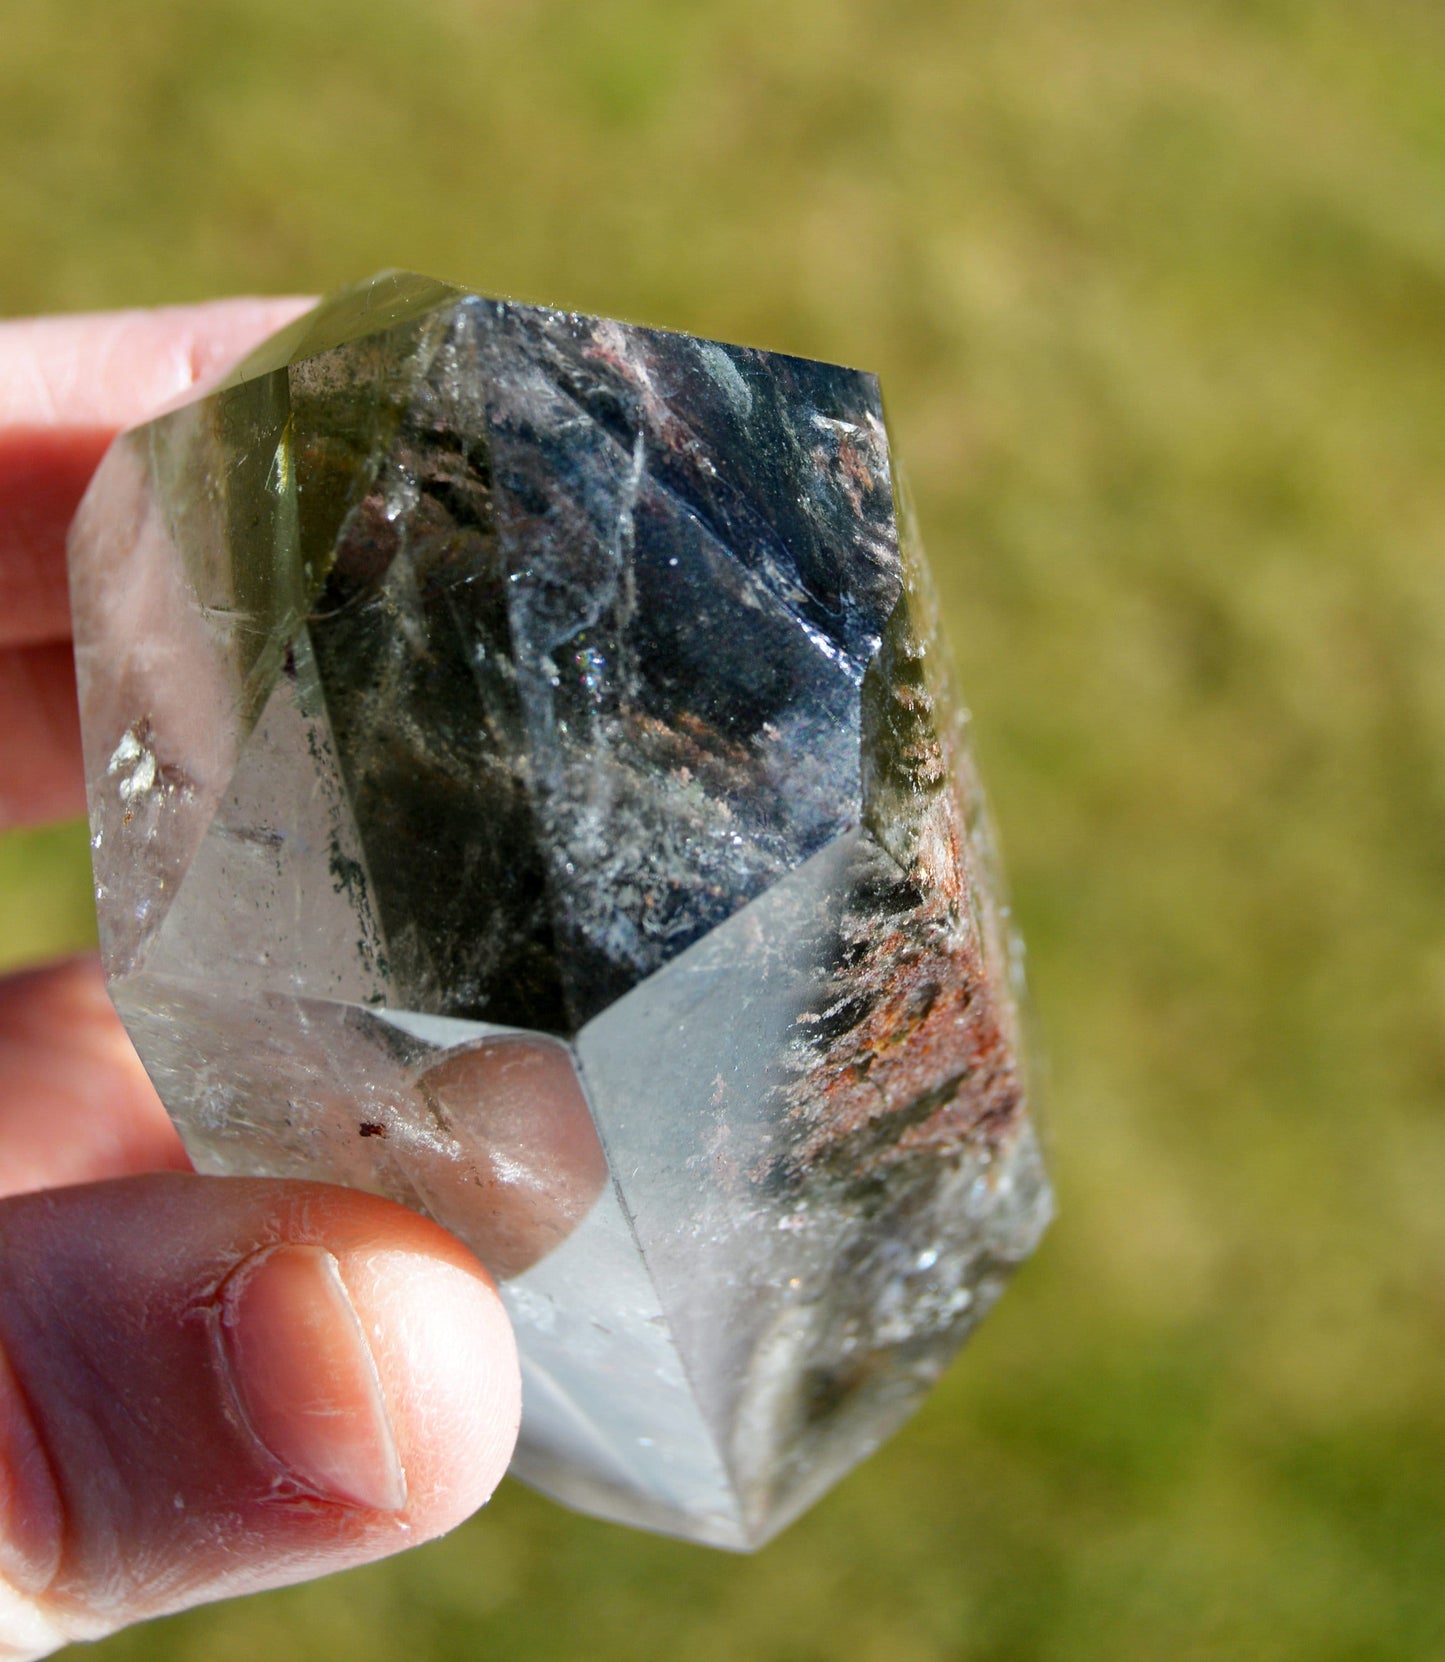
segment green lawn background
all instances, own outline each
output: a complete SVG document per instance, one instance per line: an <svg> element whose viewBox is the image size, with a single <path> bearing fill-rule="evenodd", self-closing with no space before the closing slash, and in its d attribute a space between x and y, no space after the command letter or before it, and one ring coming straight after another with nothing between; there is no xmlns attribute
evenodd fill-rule
<svg viewBox="0 0 1445 1662"><path fill-rule="evenodd" d="M329 1582L171 1619L102 1644L100 1660L494 1659L1063 1662L1212 1658L1363 1662L1445 1658L1445 11L1436 0L594 0L0 1L0 314L326 287L403 264L486 289L877 368L935 562L1008 857L1045 1046L1061 1221L946 1383L902 1435L763 1555L740 1560L578 1519L512 1485L446 1543ZM0 842L0 950L10 964L87 938L83 833L74 827Z"/></svg>

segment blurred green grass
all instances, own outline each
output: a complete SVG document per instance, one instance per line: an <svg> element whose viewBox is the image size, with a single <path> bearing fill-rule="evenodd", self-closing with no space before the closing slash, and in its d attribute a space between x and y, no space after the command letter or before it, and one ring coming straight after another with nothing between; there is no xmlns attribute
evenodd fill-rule
<svg viewBox="0 0 1445 1662"><path fill-rule="evenodd" d="M935 561L1003 835L1051 1067L1050 1105L1062 1214L1045 1247L914 1425L762 1556L739 1561L574 1518L513 1486L449 1541L333 1581L171 1619L101 1645L107 1658L756 1658L760 1662L1076 1662L1233 1657L1329 1662L1445 1658L1445 380L1445 13L1431 0L888 0L597 1L347 0L0 4L0 313L158 302L238 290L322 290L389 263L491 289L878 368ZM83 837L73 828L0 846L0 940L11 963L83 937Z"/></svg>

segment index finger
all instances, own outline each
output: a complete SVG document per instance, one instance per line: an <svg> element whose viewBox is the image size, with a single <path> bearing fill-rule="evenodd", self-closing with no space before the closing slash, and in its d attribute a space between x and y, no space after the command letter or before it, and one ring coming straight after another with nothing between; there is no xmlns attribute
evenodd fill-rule
<svg viewBox="0 0 1445 1662"><path fill-rule="evenodd" d="M116 432L143 419L231 362L310 305L308 300L245 298L188 306L0 322L0 650L65 639L70 634L64 551L66 529L99 459Z"/></svg>

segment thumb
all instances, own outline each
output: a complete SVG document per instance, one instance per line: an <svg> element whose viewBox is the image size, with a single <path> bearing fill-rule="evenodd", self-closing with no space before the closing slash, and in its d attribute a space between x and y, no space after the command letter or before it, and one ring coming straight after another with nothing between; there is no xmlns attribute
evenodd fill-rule
<svg viewBox="0 0 1445 1662"><path fill-rule="evenodd" d="M166 1610L290 1582L381 1556L449 1529L487 1499L507 1466L519 1418L519 1383L513 1338L492 1281L458 1242L422 1218L374 1197L315 1184L157 1174L17 1197L0 1203L0 1656L32 1657Z"/></svg>

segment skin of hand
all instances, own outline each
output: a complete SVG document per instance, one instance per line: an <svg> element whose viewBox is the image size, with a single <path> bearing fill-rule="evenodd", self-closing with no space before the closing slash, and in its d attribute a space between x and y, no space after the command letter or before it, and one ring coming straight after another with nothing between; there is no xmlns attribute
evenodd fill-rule
<svg viewBox="0 0 1445 1662"><path fill-rule="evenodd" d="M95 963L53 965L0 981L0 1659L28 1659L169 1610L353 1566L435 1536L460 1522L489 1497L509 1461L521 1410L515 1341L491 1278L466 1249L433 1223L373 1196L317 1184L196 1177L109 1004ZM0 829L45 821L84 810L64 562L65 528L110 437L201 383L297 313L308 302L239 300L193 307L0 323L0 745Z"/></svg>

